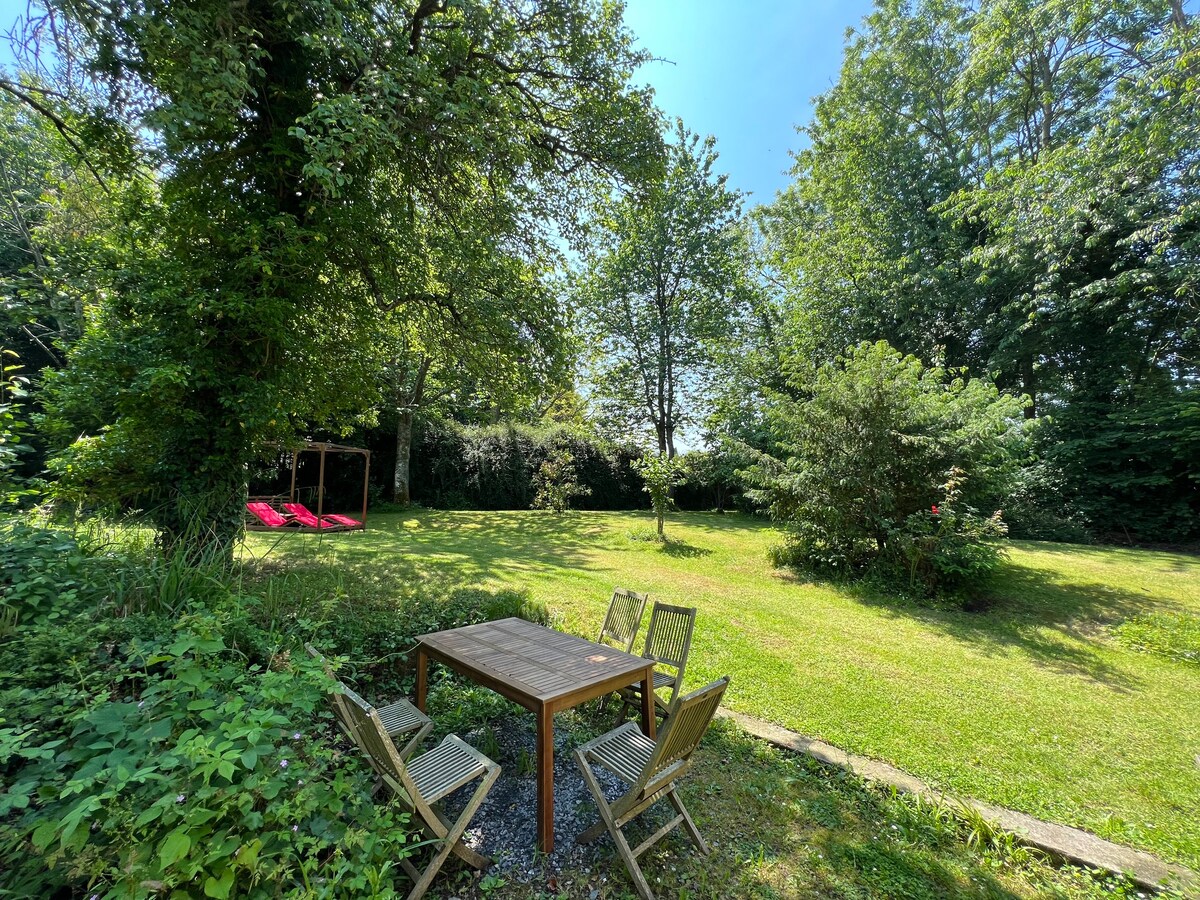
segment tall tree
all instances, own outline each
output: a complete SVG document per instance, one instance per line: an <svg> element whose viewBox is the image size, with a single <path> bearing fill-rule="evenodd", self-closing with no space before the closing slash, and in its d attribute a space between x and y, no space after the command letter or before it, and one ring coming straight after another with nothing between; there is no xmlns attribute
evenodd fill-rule
<svg viewBox="0 0 1200 900"><path fill-rule="evenodd" d="M1088 437L1085 421L1120 411L1111 423L1145 421L1133 407L1173 398L1191 406L1200 371L1196 329L1197 187L1196 29L1178 4L1155 0L1100 4L1006 0L978 3L961 0L883 1L849 40L839 84L818 100L808 148L798 155L795 182L764 217L765 233L788 293L789 334L798 339L798 355L826 361L852 342L885 338L908 354L995 375L1000 386L1033 399L1025 414L1053 413L1057 424L1040 432L1054 445ZM1192 488L1172 455L1151 463L1136 491L1154 485L1163 498ZM1127 466L1153 443L1114 435L1116 467ZM1159 537L1200 527L1200 507L1170 528L1155 525ZM1092 497L1136 490L1108 480L1086 487ZM1103 531L1123 515L1093 503L1093 519ZM1074 461L1071 492L1078 495L1091 475ZM1088 417L1065 416L1063 412L1093 403Z"/></svg>
<svg viewBox="0 0 1200 900"><path fill-rule="evenodd" d="M308 427L349 422L377 400L378 368L387 357L387 315L403 308L432 307L469 321L452 286L432 283L416 242L406 239L404 225L413 215L452 214L477 192L491 190L519 205L538 199L568 233L580 196L614 175L635 172L653 155L658 139L646 93L629 88L628 77L638 61L617 5L574 0L547 3L415 0L382 6L357 0L323 0L302 5L270 0L230 5L149 0L128 5L50 0L51 34L71 37L57 50L87 68L94 90L71 96L52 111L83 150L121 150L92 158L97 169L116 158L155 182L151 198L131 216L119 242L124 252L100 273L105 299L57 386L60 433L87 437L74 443L60 465L64 476L89 494L150 506L168 538L198 518L223 542L238 532L246 468L269 441L288 441ZM483 227L480 246L511 232ZM454 223L462 235L478 234L474 219ZM22 78L5 78L6 90L27 93Z"/></svg>
<svg viewBox="0 0 1200 900"><path fill-rule="evenodd" d="M713 137L702 140L677 121L664 176L598 210L593 251L579 285L578 300L586 328L594 343L592 386L609 424L624 431L651 430L661 456L674 457L677 428L702 416L703 395L714 343L723 336L742 305L745 286L745 265L739 228L740 194L726 186L726 176L714 173L717 156Z"/></svg>

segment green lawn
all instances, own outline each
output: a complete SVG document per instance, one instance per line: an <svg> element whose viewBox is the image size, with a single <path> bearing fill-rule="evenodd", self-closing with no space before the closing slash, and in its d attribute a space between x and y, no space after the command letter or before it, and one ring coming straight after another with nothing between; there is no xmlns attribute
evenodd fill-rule
<svg viewBox="0 0 1200 900"><path fill-rule="evenodd" d="M1028 543L1015 544L988 612L973 613L894 606L868 593L809 583L771 567L764 553L777 534L755 519L684 513L669 518L667 547L630 538L652 521L647 513L419 512L372 515L369 532L327 536L255 534L248 537L247 554L292 563L311 558L337 571L347 597L402 598L413 585L514 587L547 604L568 631L596 633L613 585L649 591L654 599L697 606L699 613L687 681L692 688L727 672L734 677L726 705L864 755L882 759L950 790L1093 831L1199 869L1200 860L1200 665L1126 648L1111 631L1130 616L1159 612L1200 615L1200 559L1171 553Z"/></svg>

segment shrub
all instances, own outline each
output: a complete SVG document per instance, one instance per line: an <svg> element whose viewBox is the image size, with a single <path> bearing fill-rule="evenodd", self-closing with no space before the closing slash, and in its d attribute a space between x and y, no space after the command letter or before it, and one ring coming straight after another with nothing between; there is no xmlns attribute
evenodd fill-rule
<svg viewBox="0 0 1200 900"><path fill-rule="evenodd" d="M23 402L28 396L28 379L18 373L22 367L15 363L16 353L0 347L0 510L15 507L36 495L31 480L20 475L22 458L31 449L26 441L30 433Z"/></svg>
<svg viewBox="0 0 1200 900"><path fill-rule="evenodd" d="M568 449L558 448L551 451L542 463L534 477L535 494L532 503L533 508L562 512L570 509L572 500L578 497L585 497L591 494L591 489L579 483L573 456Z"/></svg>
<svg viewBox="0 0 1200 900"><path fill-rule="evenodd" d="M1021 400L1001 395L990 381L966 378L965 372L929 368L883 343L861 344L835 363L821 367L812 377L792 380L798 400L778 396L769 409L777 446L771 455L761 454L745 474L755 486L751 496L766 507L785 532L785 544L776 558L819 574L857 575L870 571L902 586L915 581L925 591L953 591L965 587L995 564L996 551L980 546L996 538L1000 519L975 513L981 499L1006 494L1017 470L1022 448ZM944 519L928 515L939 502L948 510Z"/></svg>
<svg viewBox="0 0 1200 900"><path fill-rule="evenodd" d="M23 895L49 895L60 889L86 890L109 898L135 898L179 889L212 897L309 895L307 886L324 879L323 896L362 896L385 877L410 840L405 821L370 802L370 779L364 770L335 762L337 753L323 737L328 678L305 654L280 653L265 664L251 661L225 640L231 614L199 608L181 617L173 630L147 641L136 637L109 649L107 664L95 670L75 659L78 684L67 692L39 690L28 684L5 697L5 709L20 709L21 719L0 726L0 761L7 789L0 797L0 863L9 889ZM82 614L73 629L53 628L90 634L89 616Z"/></svg>
<svg viewBox="0 0 1200 900"><path fill-rule="evenodd" d="M1059 411L1039 434L1039 450L1058 473L1064 499L1099 537L1124 543L1150 541L1183 544L1200 539L1200 460L1200 387L1181 390L1163 387L1144 396L1104 397L1092 400L1076 399Z"/></svg>
<svg viewBox="0 0 1200 900"><path fill-rule="evenodd" d="M751 456L731 441L722 441L708 450L692 451L677 457L681 481L677 487L674 497L677 506L686 509L714 509L722 514L732 502L737 502L743 489L743 484L738 472L752 463Z"/></svg>
<svg viewBox="0 0 1200 900"><path fill-rule="evenodd" d="M955 592L985 579L999 562L1002 552L998 539L1006 535L1006 527L998 511L986 518L961 501L961 470L953 469L939 502L924 510L910 514L890 536L889 545L896 558L890 561L895 568L908 573L908 586L912 591L927 596Z"/></svg>

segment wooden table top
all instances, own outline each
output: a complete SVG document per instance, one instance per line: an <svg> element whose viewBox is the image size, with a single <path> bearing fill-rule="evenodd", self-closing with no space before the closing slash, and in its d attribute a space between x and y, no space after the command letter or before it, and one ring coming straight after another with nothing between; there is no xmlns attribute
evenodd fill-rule
<svg viewBox="0 0 1200 900"><path fill-rule="evenodd" d="M654 665L652 661L517 618L508 618L418 636L417 641L435 655L451 658L514 692L542 703L560 700L608 681L627 677Z"/></svg>

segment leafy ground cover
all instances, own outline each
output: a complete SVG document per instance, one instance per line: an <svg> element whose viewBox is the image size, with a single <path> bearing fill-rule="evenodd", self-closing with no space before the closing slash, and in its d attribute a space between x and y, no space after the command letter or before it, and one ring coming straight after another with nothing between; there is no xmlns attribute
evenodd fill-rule
<svg viewBox="0 0 1200 900"><path fill-rule="evenodd" d="M733 676L728 706L898 766L957 794L995 802L1159 853L1170 860L1200 868L1200 764L1200 670L1193 663L1132 645L1115 633L1124 623L1158 615L1193 616L1200 611L1200 559L1172 553L1018 542L992 588L988 609L971 612L916 607L865 591L811 583L770 567L765 553L778 534L752 518L703 514L672 515L666 545L643 539L650 514L416 511L372 516L369 532L328 536L252 534L243 551L296 579L287 594L315 589L371 606L400 602L415 590L516 589L549 608L563 628L589 635L597 630L611 587L619 584L700 608L687 683L693 687L727 672Z"/></svg>

